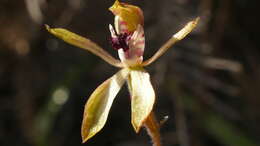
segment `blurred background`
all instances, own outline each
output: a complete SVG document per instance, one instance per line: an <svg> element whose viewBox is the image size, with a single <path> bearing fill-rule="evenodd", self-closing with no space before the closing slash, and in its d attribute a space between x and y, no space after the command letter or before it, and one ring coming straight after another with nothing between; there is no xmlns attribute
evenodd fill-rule
<svg viewBox="0 0 260 146"><path fill-rule="evenodd" d="M105 80L114 74L118 70L88 52L69 45L49 34L44 27L44 23L54 27L63 27L88 38L94 41L116 57L118 53L110 47L109 38L108 24L113 22L113 16L107 9L113 4L114 0L0 0L0 146L75 146L85 145L94 146L151 146L150 139L143 129L139 134L135 134L130 122L130 105L129 94L126 87L121 90L113 104L108 120L103 130L86 143L81 144L80 128L85 103L94 89ZM145 59L149 58L169 38L189 21L200 15L201 20L197 28L187 37L173 47L157 61L147 68L151 75L153 85L157 94L157 101L154 109L158 120L162 120L166 115L170 118L161 126L161 135L164 146L260 146L260 55L259 50L260 42L258 37L259 29L259 13L257 0L136 0L127 0L132 4L136 4L143 9L145 17L145 28L146 42Z"/></svg>

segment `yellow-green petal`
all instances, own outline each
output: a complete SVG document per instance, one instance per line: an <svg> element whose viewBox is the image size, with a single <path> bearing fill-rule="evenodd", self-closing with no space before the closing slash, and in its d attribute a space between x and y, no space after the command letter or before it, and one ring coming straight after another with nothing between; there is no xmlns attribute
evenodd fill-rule
<svg viewBox="0 0 260 146"><path fill-rule="evenodd" d="M116 59L110 55L106 51L96 44L90 40L67 30L62 28L51 28L47 25L45 25L47 30L52 34L57 37L70 44L86 50L100 57L105 61L110 64L116 67L123 67L122 62L121 64L120 60Z"/></svg>
<svg viewBox="0 0 260 146"><path fill-rule="evenodd" d="M103 128L107 119L110 108L115 97L124 83L126 79L129 74L129 70L127 69L123 69L104 82L94 91L88 100L85 106L82 125L81 133L83 142L85 142L92 137Z"/></svg>
<svg viewBox="0 0 260 146"><path fill-rule="evenodd" d="M155 93L150 81L150 75L143 69L134 69L136 70L131 70L129 79L128 80L129 89L131 94L131 113L132 111L131 120L132 124L136 132L139 132L140 128L144 125L143 124L151 112L152 111L155 100Z"/></svg>

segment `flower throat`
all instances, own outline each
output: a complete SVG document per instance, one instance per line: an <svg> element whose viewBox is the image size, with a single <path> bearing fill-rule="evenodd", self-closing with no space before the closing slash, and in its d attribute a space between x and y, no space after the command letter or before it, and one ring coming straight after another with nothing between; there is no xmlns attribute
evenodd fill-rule
<svg viewBox="0 0 260 146"><path fill-rule="evenodd" d="M121 34L116 34L116 37L111 37L111 42L110 40L112 47L116 50L118 50L122 48L124 51L125 52L130 49L129 48L127 41L128 42L131 36L131 34L127 33L123 33Z"/></svg>

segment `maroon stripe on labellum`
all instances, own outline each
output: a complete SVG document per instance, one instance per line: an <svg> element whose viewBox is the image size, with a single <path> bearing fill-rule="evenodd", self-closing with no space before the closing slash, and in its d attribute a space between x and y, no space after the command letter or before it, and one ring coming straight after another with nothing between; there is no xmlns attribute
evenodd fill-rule
<svg viewBox="0 0 260 146"><path fill-rule="evenodd" d="M128 42L131 36L132 35L128 33L124 33L122 34L116 35L116 37L112 37L110 40L111 44L114 49L118 50L122 48L124 51L125 53L128 49L129 50Z"/></svg>
<svg viewBox="0 0 260 146"><path fill-rule="evenodd" d="M127 22L123 21L120 21L120 25L127 25Z"/></svg>

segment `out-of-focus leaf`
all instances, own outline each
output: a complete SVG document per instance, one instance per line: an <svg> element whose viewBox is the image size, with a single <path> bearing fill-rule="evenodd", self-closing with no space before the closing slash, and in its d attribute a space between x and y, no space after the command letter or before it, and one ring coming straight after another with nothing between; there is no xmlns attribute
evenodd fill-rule
<svg viewBox="0 0 260 146"><path fill-rule="evenodd" d="M155 93L150 81L150 76L145 70L141 69L134 69L136 70L131 70L130 74L129 83L129 87L131 95L131 100L132 120L132 124L136 132L138 132L146 119L148 117L152 110L155 100Z"/></svg>
<svg viewBox="0 0 260 146"><path fill-rule="evenodd" d="M82 128L81 135L82 133L82 138L83 142L85 142L93 136L103 128L107 119L110 108L115 97L124 83L129 73L129 69L123 69L117 73L113 76L101 84L92 94L86 103L83 117Z"/></svg>
<svg viewBox="0 0 260 146"><path fill-rule="evenodd" d="M208 131L210 133L222 143L227 146L256 146L256 145L252 139L251 139L233 125L219 116L214 114L212 114L205 119L205 124L204 124Z"/></svg>
<svg viewBox="0 0 260 146"><path fill-rule="evenodd" d="M103 49L99 46L90 40L67 30L62 28L51 28L47 25L46 24L46 29L52 34L66 42L70 44L86 50L98 56L104 60L108 63L116 67L123 67L122 63L117 59L116 59L110 55Z"/></svg>

